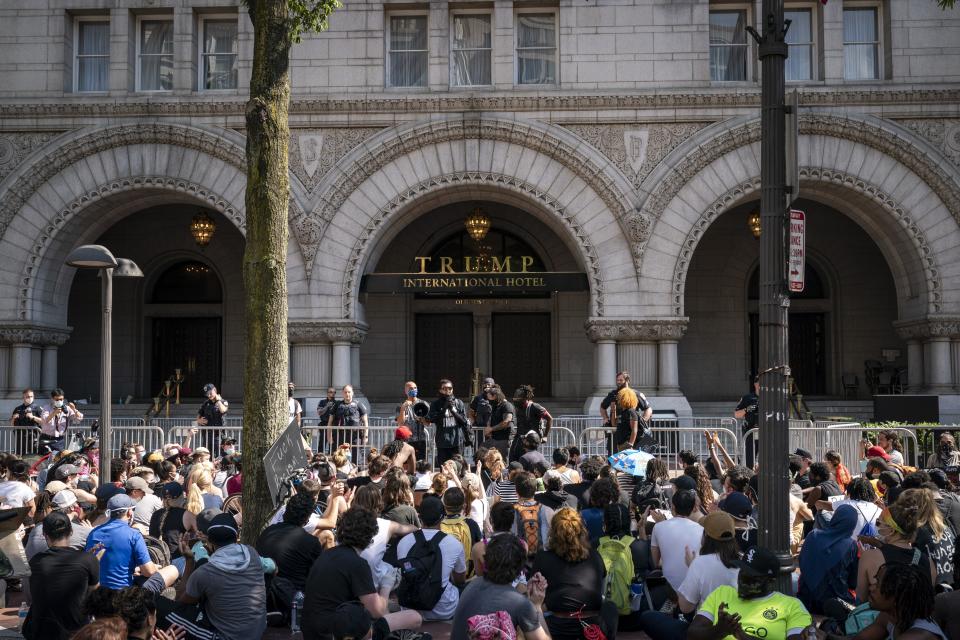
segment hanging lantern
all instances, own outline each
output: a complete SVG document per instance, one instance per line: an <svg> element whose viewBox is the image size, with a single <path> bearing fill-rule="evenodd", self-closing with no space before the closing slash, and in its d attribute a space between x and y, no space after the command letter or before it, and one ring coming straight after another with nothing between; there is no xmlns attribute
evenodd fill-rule
<svg viewBox="0 0 960 640"><path fill-rule="evenodd" d="M748 219L748 225L751 232L756 239L760 239L762 232L760 210L756 210L751 213Z"/></svg>
<svg viewBox="0 0 960 640"><path fill-rule="evenodd" d="M491 222L481 207L476 207L470 214L465 221L465 227L468 233L473 240L478 243L482 241L491 227Z"/></svg>
<svg viewBox="0 0 960 640"><path fill-rule="evenodd" d="M193 217L190 227L191 234L197 245L201 247L206 247L212 238L216 228L214 220L203 211Z"/></svg>

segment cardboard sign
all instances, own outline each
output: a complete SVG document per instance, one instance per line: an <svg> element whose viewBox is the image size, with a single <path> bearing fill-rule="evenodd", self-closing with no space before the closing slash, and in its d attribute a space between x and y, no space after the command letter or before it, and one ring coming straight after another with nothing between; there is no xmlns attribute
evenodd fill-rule
<svg viewBox="0 0 960 640"><path fill-rule="evenodd" d="M264 458L264 470L270 493L274 506L278 506L286 490L283 484L297 470L305 467L307 463L303 440L299 427L294 419L269 449Z"/></svg>

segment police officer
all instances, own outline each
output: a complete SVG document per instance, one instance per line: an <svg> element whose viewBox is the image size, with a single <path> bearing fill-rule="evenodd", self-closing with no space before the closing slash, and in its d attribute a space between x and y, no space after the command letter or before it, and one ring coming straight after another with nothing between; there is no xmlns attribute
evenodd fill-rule
<svg viewBox="0 0 960 640"><path fill-rule="evenodd" d="M342 392L343 400L336 404L328 420L327 441L332 451L334 447L345 442L353 444L367 444L368 434L368 413L366 407L361 403L354 399L352 384L343 386ZM363 427L362 433L356 433L351 437L351 429L342 429L337 431L338 441L334 443L334 426L345 427Z"/></svg>

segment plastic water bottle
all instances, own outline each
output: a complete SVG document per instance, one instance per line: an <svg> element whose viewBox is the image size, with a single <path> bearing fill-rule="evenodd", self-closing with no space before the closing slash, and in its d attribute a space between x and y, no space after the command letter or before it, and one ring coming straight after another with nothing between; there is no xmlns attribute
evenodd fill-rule
<svg viewBox="0 0 960 640"><path fill-rule="evenodd" d="M301 631L301 614L304 602L304 595L302 591L297 591L295 595L292 603L290 628L292 633L296 633Z"/></svg>
<svg viewBox="0 0 960 640"><path fill-rule="evenodd" d="M29 610L29 606L26 602L22 602L18 610L18 624L17 629L21 630L27 617Z"/></svg>

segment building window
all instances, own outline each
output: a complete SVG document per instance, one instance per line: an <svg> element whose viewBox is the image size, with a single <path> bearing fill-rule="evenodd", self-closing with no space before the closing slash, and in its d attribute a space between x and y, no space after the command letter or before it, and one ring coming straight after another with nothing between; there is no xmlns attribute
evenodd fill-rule
<svg viewBox="0 0 960 640"><path fill-rule="evenodd" d="M710 58L711 81L748 81L748 69L749 47L746 30L748 13L746 9L737 9L733 10L711 10L709 16Z"/></svg>
<svg viewBox="0 0 960 640"><path fill-rule="evenodd" d="M173 89L173 20L167 19L141 17L139 21L139 36L137 42L137 91L169 91Z"/></svg>
<svg viewBox="0 0 960 640"><path fill-rule="evenodd" d="M880 47L878 7L862 7L845 8L843 12L844 52L844 78L850 80L871 80L880 78L880 68L879 51Z"/></svg>
<svg viewBox="0 0 960 640"><path fill-rule="evenodd" d="M516 63L518 84L557 84L556 65L557 55L556 34L556 13L549 13L522 13L517 15L516 27L517 35Z"/></svg>
<svg viewBox="0 0 960 640"><path fill-rule="evenodd" d="M217 19L207 18L202 20L202 40L200 54L201 60L200 71L201 75L199 87L204 90L229 90L237 88L237 20L233 18Z"/></svg>
<svg viewBox="0 0 960 640"><path fill-rule="evenodd" d="M787 81L808 81L814 79L815 53L812 13L811 9L785 9L784 18L792 21L786 36L786 40L788 44L788 57L785 64L785 76Z"/></svg>
<svg viewBox="0 0 960 640"><path fill-rule="evenodd" d="M109 90L110 22L105 20L77 20L75 24L75 81L74 85L77 92L101 92Z"/></svg>
<svg viewBox="0 0 960 640"><path fill-rule="evenodd" d="M451 38L451 85L466 87L473 86L488 86L492 84L492 47L491 14L454 14Z"/></svg>
<svg viewBox="0 0 960 640"><path fill-rule="evenodd" d="M389 19L388 40L387 87L427 87L429 48L428 50L427 15L391 15Z"/></svg>

